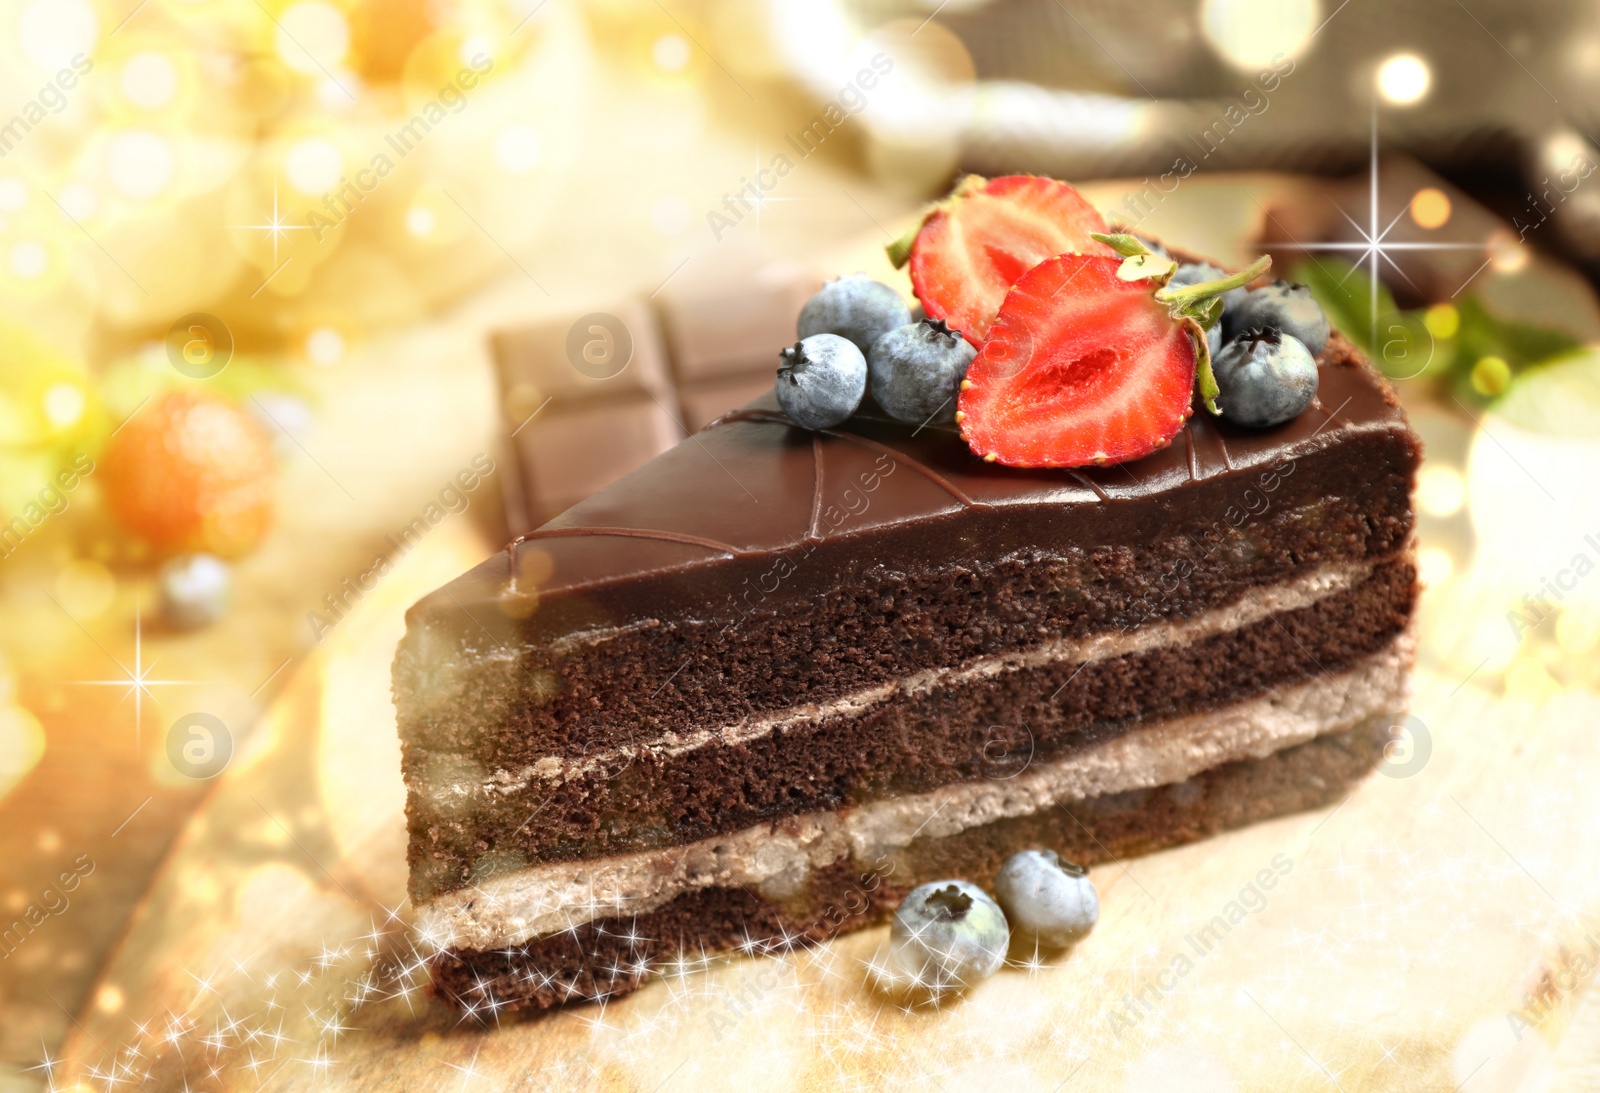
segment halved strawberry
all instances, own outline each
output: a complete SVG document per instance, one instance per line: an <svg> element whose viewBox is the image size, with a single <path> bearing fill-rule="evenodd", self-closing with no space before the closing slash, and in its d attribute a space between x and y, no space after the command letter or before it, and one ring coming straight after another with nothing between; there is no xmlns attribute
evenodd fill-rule
<svg viewBox="0 0 1600 1093"><path fill-rule="evenodd" d="M1265 258L1238 274L1201 285L1167 288L1175 263L1151 255L1131 236L1101 236L1129 257L1071 254L1045 260L1023 275L1008 293L987 338L968 371L958 402L960 431L973 451L986 459L1020 467L1071 467L1136 459L1168 445L1191 413L1197 370L1207 402L1215 397L1204 330L1220 316L1220 293L1254 279L1268 266Z"/></svg>
<svg viewBox="0 0 1600 1093"><path fill-rule="evenodd" d="M1046 259L1072 252L1113 256L1113 250L1091 236L1108 230L1100 213L1069 184L1044 177L1020 175L988 179L970 175L924 219L917 229L888 249L897 267L909 260L913 288L929 317L947 321L976 346L983 341L1008 289L1029 270Z"/></svg>

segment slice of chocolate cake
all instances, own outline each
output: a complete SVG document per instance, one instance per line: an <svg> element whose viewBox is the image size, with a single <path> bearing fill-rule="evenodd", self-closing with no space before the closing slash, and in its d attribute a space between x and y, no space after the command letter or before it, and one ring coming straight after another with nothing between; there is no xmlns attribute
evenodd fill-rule
<svg viewBox="0 0 1600 1093"><path fill-rule="evenodd" d="M1283 427L1254 432L1196 413L1170 447L1130 463L1077 470L1021 470L982 462L948 425L903 426L869 412L817 433L789 425L769 398L724 417L415 605L394 671L409 801L411 897L424 932L440 947L434 974L444 993L467 1006L538 1007L632 990L664 960L779 938L817 939L883 919L912 885L947 875L986 880L1010 852L1042 844L1085 863L1148 851L1279 813L1335 802L1373 764L1406 702L1415 586L1410 498L1420 448L1387 386L1337 333L1320 355L1319 401Z"/></svg>

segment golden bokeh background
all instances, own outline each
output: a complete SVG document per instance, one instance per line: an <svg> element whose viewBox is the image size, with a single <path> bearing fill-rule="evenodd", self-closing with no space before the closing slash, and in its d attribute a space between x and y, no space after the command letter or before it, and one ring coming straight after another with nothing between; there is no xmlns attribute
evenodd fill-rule
<svg viewBox="0 0 1600 1093"><path fill-rule="evenodd" d="M1368 3L1163 1L1142 14L1099 3L848 3L765 0L0 0L0 924L29 923L0 948L0 1089L223 1088L654 1088L694 1048L680 1081L804 1088L918 1079L917 1051L940 1076L1002 1075L1018 1089L1055 1086L1087 1058L1083 1087L1155 1089L1174 1066L1234 1088L1321 1088L1292 1041L1347 1064L1342 1088L1430 1088L1483 1071L1483 1088L1582 1089L1600 1066L1600 1016L1578 964L1600 919L1589 849L1600 834L1591 733L1600 698L1600 317L1578 183L1571 200L1523 201L1597 152L1567 127L1530 123L1536 168L1515 179L1435 153L1432 131L1468 131L1493 108L1463 96L1461 83L1503 81L1541 102L1522 71L1580 99L1600 68L1600 40L1577 7L1540 4L1525 41L1496 37L1521 9L1488 4L1426 37ZM727 963L645 991L612 1021L583 1013L507 1030L459 1030L424 997L408 960L400 781L386 670L407 604L505 541L499 482L480 489L327 630L310 621L465 465L505 450L489 335L543 317L585 314L694 283L738 297L750 269L865 270L910 290L881 251L965 167L1067 165L1090 199L1114 215L1150 184L1147 150L1212 128L1253 74L1287 56L1305 75L1225 147L1257 150L1207 162L1139 222L1140 230L1229 263L1263 250L1316 283L1330 309L1390 372L1429 451L1417 494L1424 596L1418 706L1434 759L1413 782L1379 780L1345 807L1150 859L1136 871L1096 870L1109 924L1076 965L1004 985L942 1023L872 1012L849 971L876 944L870 932L801 959L731 1045L707 1032L702 1013L745 987L749 964ZM1109 996L1135 991L1157 951L1281 843L1296 845L1301 890L1131 1044L1096 1039L1084 983ZM208 626L181 627L162 609L161 565L192 549L225 556L232 595ZM219 771L196 777L175 726L201 712L227 727ZM859 102L844 90L879 53L895 68ZM1276 998L1287 1042L1240 1000L1248 989ZM845 112L813 151L794 142L839 102ZM1376 258L1361 244L1377 231L1406 247ZM1455 47L1470 40L1496 65L1492 79ZM1505 1013L1525 1013L1536 1032L1507 1040Z"/></svg>

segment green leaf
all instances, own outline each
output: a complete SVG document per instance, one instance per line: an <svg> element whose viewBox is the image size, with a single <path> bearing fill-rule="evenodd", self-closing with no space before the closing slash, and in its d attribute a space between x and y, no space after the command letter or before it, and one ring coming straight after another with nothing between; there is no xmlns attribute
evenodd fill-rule
<svg viewBox="0 0 1600 1093"><path fill-rule="evenodd" d="M1144 243L1134 235L1125 233L1090 233L1091 238L1111 248L1120 255L1129 258L1152 253Z"/></svg>
<svg viewBox="0 0 1600 1093"><path fill-rule="evenodd" d="M903 268L908 261L916 239L931 212L920 217L908 231L885 247L888 258L896 269Z"/></svg>
<svg viewBox="0 0 1600 1093"><path fill-rule="evenodd" d="M1376 309L1373 282L1366 271L1334 257L1297 263L1291 275L1308 286L1333 325L1364 350L1378 368L1395 380L1429 375L1445 380L1461 401L1483 405L1493 399L1493 390L1481 390L1471 382L1474 370L1487 356L1504 359L1514 376L1577 348L1578 340L1565 331L1502 318L1489 311L1480 299L1469 295L1440 306L1454 309L1454 332L1447 337L1436 335L1425 317L1425 309L1400 310L1388 289L1381 282L1376 285Z"/></svg>
<svg viewBox="0 0 1600 1093"><path fill-rule="evenodd" d="M1169 285L1156 292L1156 297L1159 301L1182 306L1201 301L1249 284L1264 274L1271 266L1271 257L1263 255L1244 269L1221 278L1196 284L1176 287Z"/></svg>
<svg viewBox="0 0 1600 1093"><path fill-rule="evenodd" d="M1191 318L1186 320L1188 331L1195 347L1196 357L1196 375L1199 392L1208 411L1215 416L1220 416L1222 411L1217 401L1220 391L1214 375L1206 332L1197 320Z"/></svg>

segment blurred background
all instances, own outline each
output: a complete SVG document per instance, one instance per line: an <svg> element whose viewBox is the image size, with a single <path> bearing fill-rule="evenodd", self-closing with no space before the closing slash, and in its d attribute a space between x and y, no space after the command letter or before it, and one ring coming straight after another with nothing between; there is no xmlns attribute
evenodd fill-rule
<svg viewBox="0 0 1600 1093"><path fill-rule="evenodd" d="M1074 181L1114 221L1227 264L1266 250L1395 381L1430 454L1418 487L1425 600L1423 661L1444 696L1530 727L1549 717L1570 729L1600 683L1600 305L1600 8L1563 0L1144 0L94 0L0 0L0 926L0 1089L137 1086L258 1089L267 1057L301 1059L279 1082L337 1082L342 987L325 985L293 1048L252 1035L185 1018L216 990L188 953L230 952L248 999L281 989L249 976L234 931L325 932L319 974L375 953L405 933L403 831L386 666L409 601L767 386L799 304L822 278L862 268L910 292L882 249L962 173L1045 173ZM602 328L628 352L599 370L576 349ZM1550 803L1568 836L1597 833Z"/></svg>

